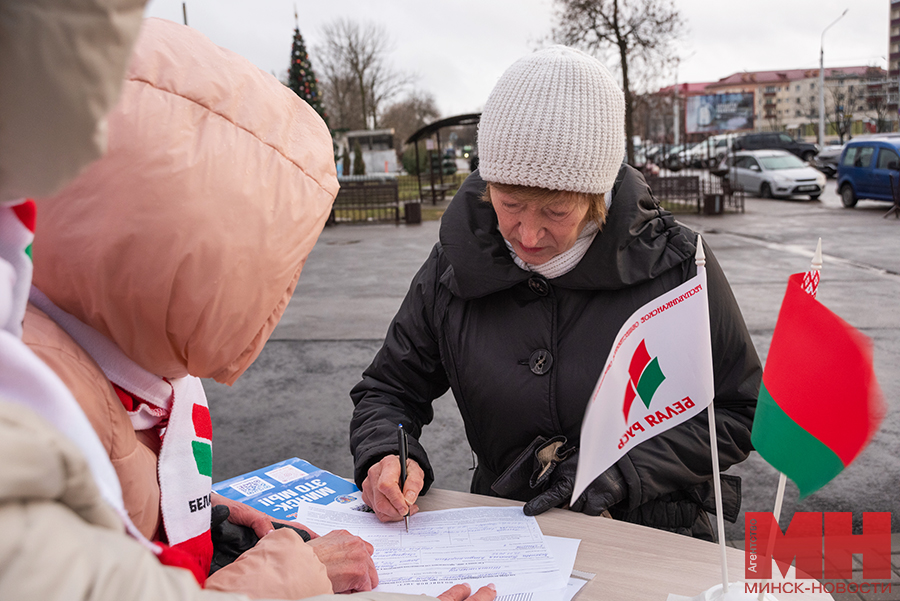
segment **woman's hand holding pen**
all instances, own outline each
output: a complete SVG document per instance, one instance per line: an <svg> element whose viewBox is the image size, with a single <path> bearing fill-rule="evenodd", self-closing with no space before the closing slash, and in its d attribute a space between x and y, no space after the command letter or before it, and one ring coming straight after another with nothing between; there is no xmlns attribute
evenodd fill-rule
<svg viewBox="0 0 900 601"><path fill-rule="evenodd" d="M400 476L400 463L398 455L388 455L370 468L362 487L362 496L367 505L373 509L377 517L383 522L401 521L406 515L413 515L418 512L418 507L415 502L424 485L424 472L415 460L407 459L407 478L402 492L398 484Z"/></svg>

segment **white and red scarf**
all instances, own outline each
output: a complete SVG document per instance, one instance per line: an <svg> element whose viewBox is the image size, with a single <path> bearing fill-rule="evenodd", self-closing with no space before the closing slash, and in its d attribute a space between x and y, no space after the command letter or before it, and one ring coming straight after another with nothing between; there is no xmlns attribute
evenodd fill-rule
<svg viewBox="0 0 900 601"><path fill-rule="evenodd" d="M32 277L31 249L35 222L35 205L33 201L24 199L10 203L0 203L0 367L0 399L27 407L43 418L78 447L85 459L102 498L119 516L126 532L157 556L163 564L189 568L202 585L208 572L209 559L203 560L185 550L149 541L133 524L124 506L120 483L114 468L100 440L82 409L60 378L21 341L22 325ZM209 518L207 513L205 521L208 531Z"/></svg>
<svg viewBox="0 0 900 601"><path fill-rule="evenodd" d="M206 396L199 378L191 376L169 380L146 371L130 359L112 342L95 330L55 305L40 291L32 286L29 300L45 313L65 331L95 360L109 380L133 399L135 407L129 413L134 430L157 430L162 442L158 463L162 521L168 546L161 546L158 554L162 563L190 568L202 585L208 573L212 555L212 544L210 534L210 504L212 465L212 428Z"/></svg>

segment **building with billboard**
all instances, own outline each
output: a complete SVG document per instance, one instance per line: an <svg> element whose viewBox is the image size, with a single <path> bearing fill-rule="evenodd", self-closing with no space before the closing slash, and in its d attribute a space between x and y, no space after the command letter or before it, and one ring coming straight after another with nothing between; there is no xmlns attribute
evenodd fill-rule
<svg viewBox="0 0 900 601"><path fill-rule="evenodd" d="M697 95L687 98L685 102L685 131L689 134L701 133L714 134L747 131L753 130L754 122L754 92L727 92L720 93Z"/></svg>
<svg viewBox="0 0 900 601"><path fill-rule="evenodd" d="M746 131L784 131L795 137L815 141L818 125L819 69L791 69L734 73L715 82L700 84L678 84L678 97L680 126L686 140L700 140L711 134ZM871 133L897 130L897 80L888 76L888 72L879 67L869 66L825 68L825 103L826 135L828 139ZM675 89L671 86L660 90L654 96L673 99ZM674 108L658 119L674 119ZM900 0L893 7L900 12Z"/></svg>
<svg viewBox="0 0 900 601"><path fill-rule="evenodd" d="M793 69L788 70L735 73L707 86L709 92L724 93L751 92L755 94L755 130L760 131L786 131L797 137L815 137L818 120L819 69ZM885 70L871 65L825 69L825 114L827 126L826 137L839 135L838 128L845 127L845 134L858 134L890 129L886 123L890 91Z"/></svg>

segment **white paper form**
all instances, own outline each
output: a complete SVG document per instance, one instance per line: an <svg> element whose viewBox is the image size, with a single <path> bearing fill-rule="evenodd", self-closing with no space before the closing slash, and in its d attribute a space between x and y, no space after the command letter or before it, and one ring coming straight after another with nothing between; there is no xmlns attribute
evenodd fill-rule
<svg viewBox="0 0 900 601"><path fill-rule="evenodd" d="M504 594L499 594L494 601L572 601L575 595L593 576L573 569L578 547L581 541L576 539L548 536L544 537L549 552L553 555L561 569L566 573L572 572L565 588L535 592Z"/></svg>
<svg viewBox="0 0 900 601"><path fill-rule="evenodd" d="M379 585L375 591L412 593L436 596L455 584L466 582L475 590L491 582L495 584L499 595L560 589L566 588L571 566L562 569L548 549L536 520L523 514L519 507L483 507L423 512L416 514L410 521L410 533L405 532L404 522L383 523L370 513L334 511L306 504L298 512L297 520L321 535L335 529L343 529L368 541L375 547L373 559L379 575Z"/></svg>

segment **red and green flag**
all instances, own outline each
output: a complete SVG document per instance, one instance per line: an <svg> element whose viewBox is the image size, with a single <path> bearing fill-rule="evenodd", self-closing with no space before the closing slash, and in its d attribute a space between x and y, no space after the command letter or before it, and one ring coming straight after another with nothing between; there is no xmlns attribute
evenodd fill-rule
<svg viewBox="0 0 900 601"><path fill-rule="evenodd" d="M872 345L869 339L815 299L815 285L810 287L810 274L798 273L790 276L767 358L751 438L756 449L765 460L796 483L803 498L825 485L854 460L875 434L885 413L884 403L873 371Z"/></svg>

